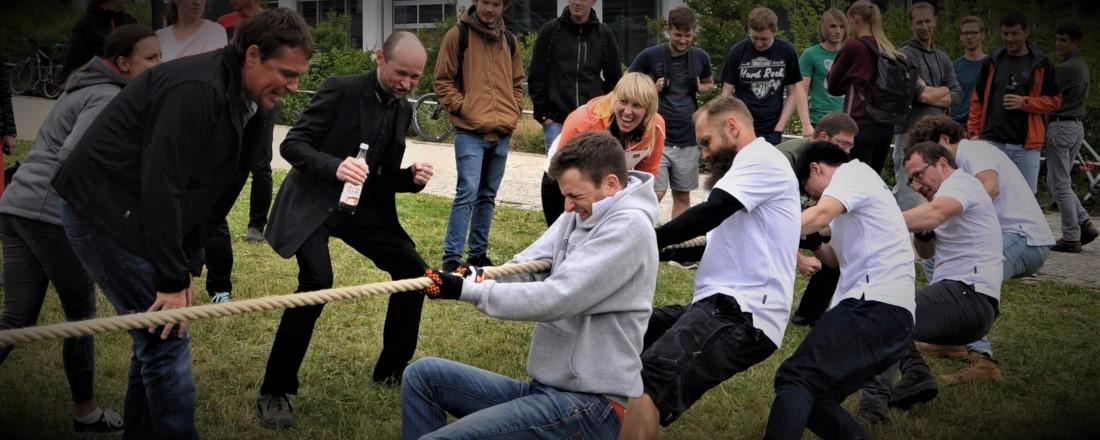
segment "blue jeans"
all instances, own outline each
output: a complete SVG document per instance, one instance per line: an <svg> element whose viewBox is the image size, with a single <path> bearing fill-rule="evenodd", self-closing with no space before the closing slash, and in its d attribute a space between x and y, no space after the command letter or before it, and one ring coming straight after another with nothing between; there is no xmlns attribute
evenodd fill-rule
<svg viewBox="0 0 1100 440"><path fill-rule="evenodd" d="M505 171L509 146L510 136L506 136L494 141L487 141L468 133L458 132L455 139L455 147L457 178L457 188L448 223L444 244L443 261L460 261L469 235L468 256L485 256L487 252L489 234L495 207L495 198Z"/></svg>
<svg viewBox="0 0 1100 440"><path fill-rule="evenodd" d="M824 314L792 355L782 363L775 375L776 396L772 406L765 435L765 439L801 439L806 428L823 438L868 438L867 434L840 404L852 393L900 360L911 344L914 324L913 315L903 308L881 302L846 299Z"/></svg>
<svg viewBox="0 0 1100 440"><path fill-rule="evenodd" d="M556 122L543 126L544 138L545 143L544 146L544 151L548 152L553 142L560 134L562 130L563 126L561 123Z"/></svg>
<svg viewBox="0 0 1100 440"><path fill-rule="evenodd" d="M159 327L155 333L150 333L145 329L130 330L133 346L124 409L125 439L163 438L168 439L189 439L198 438L194 422L196 395L194 379L191 369L190 333L180 339L174 329L169 339L161 340ZM145 311L155 302L154 269L150 262L125 250L98 228L83 218L66 203L62 203L61 214L64 229L75 253L88 273L120 315Z"/></svg>
<svg viewBox="0 0 1100 440"><path fill-rule="evenodd" d="M547 439L580 438L615 439L620 434L621 422L606 397L595 394L568 392L534 382L528 383L448 360L428 357L420 359L406 368L402 382L402 430L404 439L527 439L534 438ZM447 424L447 413L459 418L453 423Z"/></svg>
<svg viewBox="0 0 1100 440"><path fill-rule="evenodd" d="M1040 149L1025 149L1021 144L1008 144L993 142L989 142L1003 151L1019 169L1033 194L1037 191L1038 176L1040 168Z"/></svg>

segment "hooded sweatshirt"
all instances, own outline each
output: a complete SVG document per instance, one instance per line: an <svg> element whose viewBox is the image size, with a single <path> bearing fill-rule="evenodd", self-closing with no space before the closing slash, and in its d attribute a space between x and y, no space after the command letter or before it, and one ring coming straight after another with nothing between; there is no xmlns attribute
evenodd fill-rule
<svg viewBox="0 0 1100 440"><path fill-rule="evenodd" d="M92 61L74 72L69 79L64 93L59 99L42 124L32 148L0 201L0 212L60 226L60 198L50 183L58 169L81 138L88 127L129 80L103 59L95 57Z"/></svg>
<svg viewBox="0 0 1100 440"><path fill-rule="evenodd" d="M933 46L927 50L914 38L903 43L899 51L906 55L908 62L918 69L918 77L931 87L948 87L951 101L948 109L919 102L913 102L913 108L908 117L904 126L896 127L898 133L903 133L925 116L945 114L965 98L962 89L957 79L952 62L946 53ZM922 89L917 91L918 97Z"/></svg>
<svg viewBox="0 0 1100 440"><path fill-rule="evenodd" d="M534 381L566 391L600 394L620 403L642 394L640 353L652 306L658 267L656 235L653 229L659 213L651 175L632 171L625 189L593 205L591 217L582 221L576 213L565 213L534 243L514 258L512 263L551 258L553 265L549 273L527 274L476 283L464 283L461 299L472 303L485 314L503 319L539 322L532 335L527 371Z"/></svg>

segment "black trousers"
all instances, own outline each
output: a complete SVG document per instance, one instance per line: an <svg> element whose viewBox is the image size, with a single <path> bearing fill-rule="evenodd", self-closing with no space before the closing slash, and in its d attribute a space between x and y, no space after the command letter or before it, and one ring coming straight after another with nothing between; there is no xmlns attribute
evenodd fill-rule
<svg viewBox="0 0 1100 440"><path fill-rule="evenodd" d="M872 122L859 124L860 131L854 140L854 145L850 153L850 157L867 164L877 173L881 173L886 160L890 153L890 146L894 133L892 126L879 124Z"/></svg>
<svg viewBox="0 0 1100 440"><path fill-rule="evenodd" d="M211 297L217 293L224 292L232 292L232 282L231 278L234 261L232 242L228 225L226 218L221 223L213 232L204 249L205 263L207 270L205 289Z"/></svg>
<svg viewBox="0 0 1100 440"><path fill-rule="evenodd" d="M547 226L552 225L564 212L564 203L565 199L561 192L560 188L555 180L544 172L541 185L541 199L544 216Z"/></svg>
<svg viewBox="0 0 1100 440"><path fill-rule="evenodd" d="M812 276L809 280L805 291L795 312L795 315L812 319L816 319L820 317L824 314L830 303L839 281L840 276L840 272L839 268L834 268L822 265L821 269Z"/></svg>
<svg viewBox="0 0 1100 440"><path fill-rule="evenodd" d="M378 268L389 273L394 280L423 276L426 265L415 249L415 244L399 224L382 225L370 224L361 217L336 212L316 231L295 254L299 267L297 293L332 288L333 274L328 244L330 236L339 238L373 262ZM281 320L267 364L260 394L296 394L299 386L297 374L308 348L315 324L323 309L323 305L286 309ZM383 333L383 346L372 377L376 381L399 377L415 352L424 295L417 291L390 295Z"/></svg>
<svg viewBox="0 0 1100 440"><path fill-rule="evenodd" d="M964 345L978 340L987 335L999 312L997 300L975 291L974 286L951 280L944 280L924 287L916 292L916 321L914 340L939 345ZM914 344L910 344L907 354L899 363L902 373L915 368L929 369Z"/></svg>
<svg viewBox="0 0 1100 440"><path fill-rule="evenodd" d="M251 168L252 180L250 194L249 219L248 226L263 231L266 225L272 198L273 187L271 163L273 154L271 145L273 140L273 134L275 118L271 117L259 134L265 138L260 141L260 145L268 147L260 149ZM281 109L281 104L277 104L273 111L277 115Z"/></svg>
<svg viewBox="0 0 1100 440"><path fill-rule="evenodd" d="M0 321L0 329L14 329L36 325L49 284L53 283L67 321L75 321L93 318L96 314L96 302L94 285L72 248L63 228L60 226L0 213L0 240L3 244L4 309ZM87 402L94 399L95 354L93 336L64 339L62 353L63 366L74 402ZM4 361L13 346L0 348L0 365Z"/></svg>

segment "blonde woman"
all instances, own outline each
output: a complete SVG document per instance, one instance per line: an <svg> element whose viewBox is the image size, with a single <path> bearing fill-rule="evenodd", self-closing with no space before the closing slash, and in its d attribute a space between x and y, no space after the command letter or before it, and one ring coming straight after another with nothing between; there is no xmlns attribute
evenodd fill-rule
<svg viewBox="0 0 1100 440"><path fill-rule="evenodd" d="M893 126L873 121L865 110L864 98L869 96L877 73L877 57L871 48L877 48L882 55L891 59L905 58L885 36L881 12L876 5L866 0L859 0L852 4L847 11L847 18L850 35L853 37L838 53L828 76L828 90L831 95L845 95L844 111L856 121L860 129L850 153L852 157L870 165L877 173L882 171L893 135Z"/></svg>
<svg viewBox="0 0 1100 440"><path fill-rule="evenodd" d="M547 157L552 158L558 146L565 145L579 133L595 130L609 131L623 147L628 169L643 171L656 176L664 149L665 135L665 120L657 113L659 100L654 81L645 74L634 72L623 76L610 94L597 97L570 113L564 122L561 134L551 147ZM554 180L544 173L541 196L544 214L548 227L564 212L564 197Z"/></svg>
<svg viewBox="0 0 1100 440"><path fill-rule="evenodd" d="M822 14L818 38L820 43L803 51L799 59L799 64L802 75L801 86L808 96L808 101L796 101L798 113L802 123L803 136L811 137L814 133L814 129L823 116L829 113L842 111L845 97L830 95L827 89L827 76L838 53L847 39L847 20L843 12L835 8L829 8Z"/></svg>

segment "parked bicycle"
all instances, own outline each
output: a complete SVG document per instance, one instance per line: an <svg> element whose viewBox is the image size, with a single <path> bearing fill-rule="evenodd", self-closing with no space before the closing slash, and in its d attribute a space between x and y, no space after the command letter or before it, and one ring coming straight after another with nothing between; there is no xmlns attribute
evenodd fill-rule
<svg viewBox="0 0 1100 440"><path fill-rule="evenodd" d="M445 107L439 102L434 93L429 93L419 97L414 104L414 111L413 128L420 138L426 141L434 142L438 142L450 136L454 131L454 126L450 123L449 113Z"/></svg>
<svg viewBox="0 0 1100 440"><path fill-rule="evenodd" d="M63 62L53 60L55 59L36 46L34 54L11 66L9 87L12 94L23 94L29 90L39 89L42 94L49 98L57 98L63 91L65 79L61 77L63 68ZM63 52L65 45L60 43L56 43L52 45L55 54Z"/></svg>

